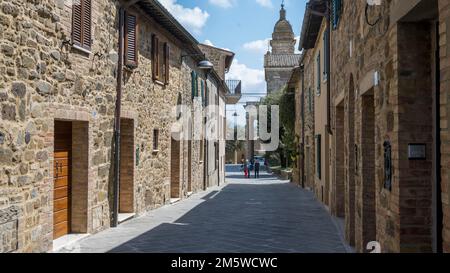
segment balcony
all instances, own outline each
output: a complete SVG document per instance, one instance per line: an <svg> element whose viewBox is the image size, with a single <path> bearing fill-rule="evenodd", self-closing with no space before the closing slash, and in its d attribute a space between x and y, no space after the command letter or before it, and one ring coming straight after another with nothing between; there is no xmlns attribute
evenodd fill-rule
<svg viewBox="0 0 450 273"><path fill-rule="evenodd" d="M229 93L226 94L226 103L229 104L237 104L241 98L242 96L242 84L241 80L226 80L226 84L229 90Z"/></svg>

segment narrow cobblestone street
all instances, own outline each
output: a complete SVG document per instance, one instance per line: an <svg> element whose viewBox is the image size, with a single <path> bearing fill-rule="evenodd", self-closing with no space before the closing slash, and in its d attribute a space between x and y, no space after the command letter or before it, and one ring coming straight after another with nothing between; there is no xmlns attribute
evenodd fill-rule
<svg viewBox="0 0 450 273"><path fill-rule="evenodd" d="M226 186L194 195L175 204L152 211L141 217L129 221L114 229L110 229L87 238L63 249L59 252L112 252L179 253L281 253L335 253L352 251L345 244L338 231L336 221L331 218L325 208L313 198L313 194L285 181L281 181L269 174L263 172L260 179L244 179L240 173L228 173Z"/></svg>

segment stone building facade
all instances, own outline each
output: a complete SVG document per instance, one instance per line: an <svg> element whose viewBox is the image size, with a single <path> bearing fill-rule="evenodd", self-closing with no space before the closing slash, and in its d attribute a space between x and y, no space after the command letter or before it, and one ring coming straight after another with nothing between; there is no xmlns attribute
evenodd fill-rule
<svg viewBox="0 0 450 273"><path fill-rule="evenodd" d="M92 234L110 227L113 214L114 134L119 47L119 2L111 0L96 1L82 0L79 5L72 6L70 1L15 1L1 0L0 5L0 102L1 113L0 134L0 252L42 252L51 251L56 240L70 233ZM204 173L205 154L201 138L190 140L185 137L177 141L172 137L173 133L188 135L194 131L190 126L172 126L178 120L173 107L182 104L192 106L190 115L205 106L206 93L212 96L224 93L217 72L213 70L207 78L205 73L197 68L200 50L196 41L157 1L123 1L125 26L123 86L122 94L119 210L120 214L137 215L206 188ZM75 29L73 22L82 22L84 30Z"/></svg>
<svg viewBox="0 0 450 273"><path fill-rule="evenodd" d="M346 240L360 252L365 252L368 243L373 241L380 242L382 252L429 252L450 251L449 239L448 148L448 69L447 31L450 2L445 0L429 1L384 1L378 6L368 6L366 1L312 1L308 3L303 25L309 30L302 34L302 48L313 40L316 48L320 35L320 29L327 25L326 20L318 15L329 2L332 13L330 20L330 95L329 107L331 126L330 190L324 201L334 215L345 219ZM305 73L303 91L312 83ZM312 69L305 58L303 62L305 72ZM319 12L313 13L312 8Z"/></svg>
<svg viewBox="0 0 450 273"><path fill-rule="evenodd" d="M267 92L272 93L281 90L288 84L293 68L298 65L300 54L295 54L295 42L296 44L294 33L291 25L286 18L286 11L283 4L280 11L280 18L275 25L274 30L270 44L272 51L267 52L264 59L265 77L267 84Z"/></svg>

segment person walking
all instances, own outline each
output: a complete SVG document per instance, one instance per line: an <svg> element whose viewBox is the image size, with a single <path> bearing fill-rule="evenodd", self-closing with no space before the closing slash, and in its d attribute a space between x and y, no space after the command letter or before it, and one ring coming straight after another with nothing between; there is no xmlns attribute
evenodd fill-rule
<svg viewBox="0 0 450 273"><path fill-rule="evenodd" d="M243 164L244 174L245 178L248 178L249 172L248 166L248 162L244 162Z"/></svg>
<svg viewBox="0 0 450 273"><path fill-rule="evenodd" d="M250 161L249 172L248 178L251 178L251 173L254 169L254 163L253 159Z"/></svg>
<svg viewBox="0 0 450 273"><path fill-rule="evenodd" d="M255 179L258 179L259 177L260 168L260 164L259 160L256 160L255 163Z"/></svg>

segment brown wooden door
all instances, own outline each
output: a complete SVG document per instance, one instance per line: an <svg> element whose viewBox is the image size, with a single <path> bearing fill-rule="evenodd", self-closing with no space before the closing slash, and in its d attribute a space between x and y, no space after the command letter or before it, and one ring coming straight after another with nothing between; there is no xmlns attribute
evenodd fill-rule
<svg viewBox="0 0 450 273"><path fill-rule="evenodd" d="M70 122L61 122L55 121L55 135L54 158L54 228L54 239L58 238L69 233L70 233L70 226L71 182L71 159L72 127Z"/></svg>

